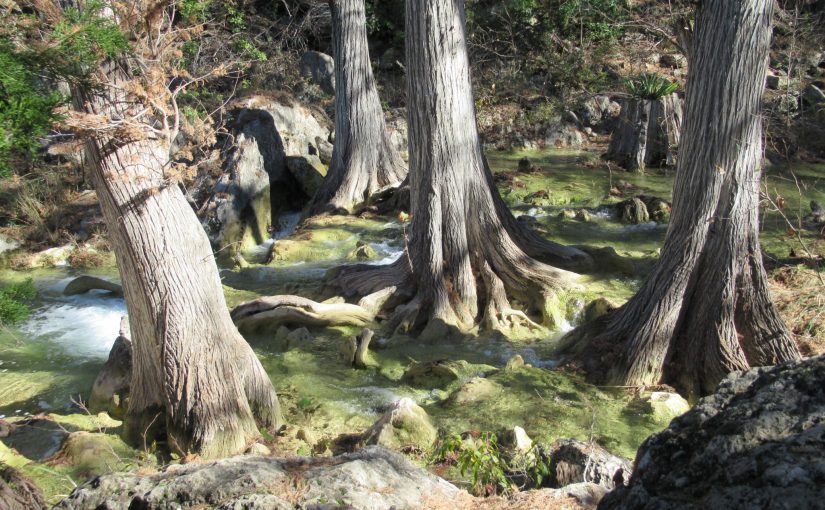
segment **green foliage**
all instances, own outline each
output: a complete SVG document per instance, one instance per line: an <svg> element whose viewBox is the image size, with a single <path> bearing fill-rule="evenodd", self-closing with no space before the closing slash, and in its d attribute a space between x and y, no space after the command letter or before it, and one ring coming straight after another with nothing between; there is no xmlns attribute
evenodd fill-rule
<svg viewBox="0 0 825 510"><path fill-rule="evenodd" d="M102 59L119 54L128 48L128 41L117 25L103 15L104 3L90 0L82 12L75 8L67 8L62 18L51 27L41 26L39 21L29 15L0 11L0 36L0 148L0 176L7 176L11 173L12 161L16 155L28 159L34 156L39 146L39 141L59 119L54 109L65 103L66 98L54 90L56 82L85 83L90 73L95 70Z"/></svg>
<svg viewBox="0 0 825 510"><path fill-rule="evenodd" d="M64 102L64 97L58 93L49 91L45 83L39 79L26 56L15 51L10 41L0 41L0 177L8 177L11 173L11 161L15 153L27 158L34 157L39 146L39 139L47 134L56 117L53 113L56 107Z"/></svg>
<svg viewBox="0 0 825 510"><path fill-rule="evenodd" d="M32 300L36 295L36 290L31 279L24 281L24 282L6 285L5 287L0 288L0 325L7 325L19 323L27 318L30 314L31 310L29 306L26 302Z"/></svg>
<svg viewBox="0 0 825 510"><path fill-rule="evenodd" d="M181 15L186 21L191 23L204 22L208 17L212 4L212 0L180 0L177 7Z"/></svg>
<svg viewBox="0 0 825 510"><path fill-rule="evenodd" d="M644 73L632 79L625 80L625 85L629 93L633 96L640 99L645 99L658 100L675 92L678 88L678 83L672 82L664 77L654 73Z"/></svg>
<svg viewBox="0 0 825 510"><path fill-rule="evenodd" d="M484 496L500 493L504 494L512 492L516 486L523 488L539 488L550 472L549 458L539 445L526 452L516 452L509 455L500 447L496 433L482 433L475 437L469 434L465 437L458 435L452 435L444 439L436 448L433 461L456 465L462 476L470 476L472 490L475 494Z"/></svg>
<svg viewBox="0 0 825 510"><path fill-rule="evenodd" d="M507 464L501 456L496 435L492 433L482 434L477 438L470 436L465 439L458 435L454 435L447 438L441 443L437 450L437 457L447 462L456 464L462 476L470 474L473 491L477 494L487 495L499 492L506 493L511 490L509 480L506 473Z"/></svg>

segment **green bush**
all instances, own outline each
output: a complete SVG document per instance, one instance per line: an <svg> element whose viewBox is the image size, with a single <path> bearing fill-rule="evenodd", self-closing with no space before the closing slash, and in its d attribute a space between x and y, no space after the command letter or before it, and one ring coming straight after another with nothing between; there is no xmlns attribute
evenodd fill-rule
<svg viewBox="0 0 825 510"><path fill-rule="evenodd" d="M496 433L481 433L475 437L471 435L452 435L442 440L435 450L434 461L458 467L461 476L470 476L471 488L476 495L488 496L499 493L504 494L510 493L517 487L521 489L539 487L550 472L550 462L542 447L537 445L527 452L506 452L500 447Z"/></svg>
<svg viewBox="0 0 825 510"><path fill-rule="evenodd" d="M31 279L24 281L24 282L6 285L0 289L0 325L9 325L18 323L26 319L32 311L26 302L32 300L36 295L36 290Z"/></svg>
<svg viewBox="0 0 825 510"><path fill-rule="evenodd" d="M658 100L675 92L678 88L678 83L669 81L668 79L654 73L644 73L633 79L625 80L625 85L631 95L639 99L643 99Z"/></svg>

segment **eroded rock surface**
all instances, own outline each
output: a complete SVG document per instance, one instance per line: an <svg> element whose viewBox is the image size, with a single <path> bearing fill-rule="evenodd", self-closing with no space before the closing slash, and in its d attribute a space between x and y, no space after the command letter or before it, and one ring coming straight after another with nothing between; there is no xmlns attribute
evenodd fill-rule
<svg viewBox="0 0 825 510"><path fill-rule="evenodd" d="M427 497L445 500L460 494L457 488L415 466L398 454L379 447L367 447L357 452L332 458L300 458L287 460L256 456L241 456L203 464L176 465L151 475L120 473L99 477L75 489L70 496L54 508L65 510L91 510L101 508L112 510L125 510L133 508L156 510L171 508L270 509L314 508L354 508L366 510L420 508Z"/></svg>
<svg viewBox="0 0 825 510"><path fill-rule="evenodd" d="M652 436L640 447L629 487L616 489L605 498L599 508L604 510L633 509L775 508L779 509L822 508L825 496L825 357L821 356L800 362L734 374L725 379L714 394L701 400L693 409L673 421L668 429Z"/></svg>

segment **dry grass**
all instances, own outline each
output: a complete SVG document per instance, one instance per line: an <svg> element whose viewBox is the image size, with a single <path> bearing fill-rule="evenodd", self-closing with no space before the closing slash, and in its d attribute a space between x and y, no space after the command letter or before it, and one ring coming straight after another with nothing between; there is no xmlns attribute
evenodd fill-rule
<svg viewBox="0 0 825 510"><path fill-rule="evenodd" d="M825 289L819 276L825 277L825 269L820 261L818 270L808 265L782 266L770 271L771 289L773 299L781 315L792 332L796 336L797 342L803 355L812 356L825 353Z"/></svg>
<svg viewBox="0 0 825 510"><path fill-rule="evenodd" d="M563 491L551 489L543 489L517 493L509 497L496 496L485 498L476 498L463 490L458 496L449 498L438 495L432 495L422 500L422 507L431 510L531 510L535 509L552 510L581 510L587 508L574 498L569 496Z"/></svg>

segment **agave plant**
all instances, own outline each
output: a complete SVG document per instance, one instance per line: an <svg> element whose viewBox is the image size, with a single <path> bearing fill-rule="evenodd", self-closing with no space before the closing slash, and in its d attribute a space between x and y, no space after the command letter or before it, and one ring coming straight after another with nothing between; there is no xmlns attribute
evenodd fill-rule
<svg viewBox="0 0 825 510"><path fill-rule="evenodd" d="M654 73L644 73L632 79L625 80L625 85L631 95L640 99L646 99L657 100L673 93L678 89L678 83L672 82L664 77Z"/></svg>

